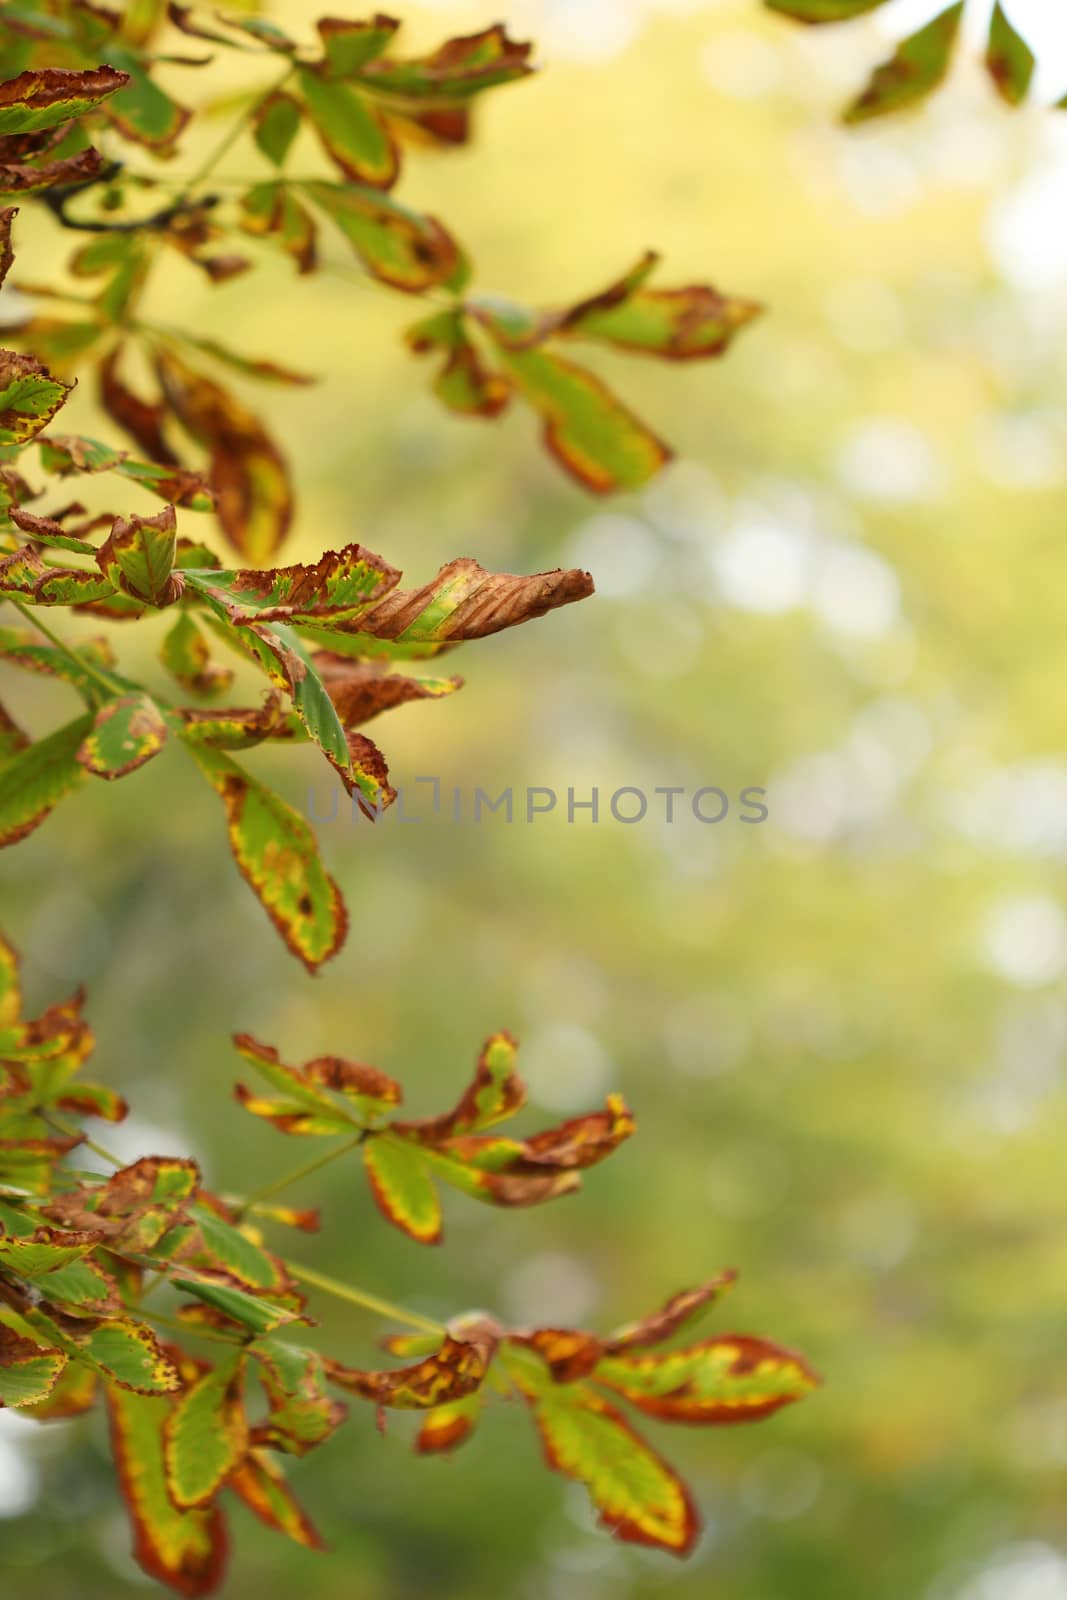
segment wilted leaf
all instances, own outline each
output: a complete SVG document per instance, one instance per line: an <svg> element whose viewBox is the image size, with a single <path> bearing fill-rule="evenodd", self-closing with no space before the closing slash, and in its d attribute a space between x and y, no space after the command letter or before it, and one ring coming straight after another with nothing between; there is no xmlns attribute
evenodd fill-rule
<svg viewBox="0 0 1067 1600"><path fill-rule="evenodd" d="M463 686L463 679L457 675L447 678L419 678L388 671L388 663L381 661L354 662L343 656L324 651L313 655L313 661L342 724L346 729L365 723L387 710L408 702L446 697Z"/></svg>
<svg viewBox="0 0 1067 1600"><path fill-rule="evenodd" d="M96 107L129 82L128 74L107 65L85 70L71 70L55 67L26 70L0 86L0 137L50 128L74 120Z"/></svg>
<svg viewBox="0 0 1067 1600"><path fill-rule="evenodd" d="M44 1209L49 1218L67 1227L99 1231L111 1247L127 1252L149 1251L184 1214L187 1203L194 1197L200 1182L198 1164L187 1158L146 1156L115 1172L102 1184L84 1186L53 1196Z"/></svg>
<svg viewBox="0 0 1067 1600"><path fill-rule="evenodd" d="M452 1452L469 1438L480 1416L483 1404L481 1392L449 1402L431 1411L424 1420L416 1437L415 1448L419 1454L442 1454Z"/></svg>
<svg viewBox="0 0 1067 1600"><path fill-rule="evenodd" d="M77 753L92 724L92 717L82 716L21 751L0 768L0 847L18 842L39 826L59 802L82 783L87 775L77 759Z"/></svg>
<svg viewBox="0 0 1067 1600"><path fill-rule="evenodd" d="M352 622L339 625L342 631L416 644L463 640L483 637L541 616L549 611L589 596L594 591L590 574L577 570L560 570L532 575L490 574L471 558L460 558L446 564L430 583L417 590L394 590Z"/></svg>
<svg viewBox="0 0 1067 1600"><path fill-rule="evenodd" d="M175 1506L168 1491L163 1452L163 1428L171 1407L168 1402L136 1395L109 1384L107 1394L111 1423L112 1450L133 1529L135 1559L149 1575L187 1596L209 1595L221 1581L229 1549L225 1525L217 1508L183 1511Z"/></svg>
<svg viewBox="0 0 1067 1600"><path fill-rule="evenodd" d="M320 1550L324 1548L323 1541L307 1515L296 1500L280 1467L266 1450L252 1450L228 1480L228 1486L264 1524L309 1549Z"/></svg>
<svg viewBox="0 0 1067 1600"><path fill-rule="evenodd" d="M92 1408L95 1402L99 1380L98 1375L90 1368L75 1360L67 1363L54 1386L46 1397L26 1410L37 1421L67 1420L83 1414Z"/></svg>
<svg viewBox="0 0 1067 1600"><path fill-rule="evenodd" d="M413 1134L421 1141L435 1143L490 1126L515 1114L526 1102L526 1085L515 1069L518 1045L512 1035L502 1032L489 1037L479 1055L473 1079L454 1108L440 1117L402 1124L403 1132Z"/></svg>
<svg viewBox="0 0 1067 1600"><path fill-rule="evenodd" d="M330 1382L377 1405L402 1409L427 1409L462 1398L476 1391L484 1381L497 1344L497 1329L486 1320L474 1320L445 1334L439 1350L410 1366L384 1371L368 1371L348 1367L330 1358L325 1360L325 1369Z"/></svg>
<svg viewBox="0 0 1067 1600"><path fill-rule="evenodd" d="M230 842L236 863L291 951L312 971L337 952L347 933L347 915L340 892L321 862L313 832L305 818L243 771L227 755L187 741L187 748L205 776L223 799L227 814ZM0 774L0 795L4 780Z"/></svg>
<svg viewBox="0 0 1067 1600"><path fill-rule="evenodd" d="M876 69L863 93L845 112L844 121L855 123L902 109L921 101L942 82L947 72L963 13L963 0L958 0L925 26L901 41L892 57Z"/></svg>
<svg viewBox="0 0 1067 1600"><path fill-rule="evenodd" d="M291 522L293 502L285 459L258 419L216 383L191 369L172 352L162 351L157 354L157 371L167 399L186 430L210 452L208 478L215 495L218 520L233 544L249 561L264 562L283 541Z"/></svg>
<svg viewBox="0 0 1067 1600"><path fill-rule="evenodd" d="M664 1342L689 1325L714 1304L735 1283L736 1273L728 1269L694 1290L681 1291L673 1296L657 1311L634 1323L624 1326L603 1342L605 1352L616 1354L632 1349L653 1346Z"/></svg>
<svg viewBox="0 0 1067 1600"><path fill-rule="evenodd" d="M418 214L373 189L361 189L355 186L313 182L301 186L310 199L314 201L345 234L369 271L380 280L402 290L415 293L450 282L461 267L461 254L454 240L436 219Z"/></svg>
<svg viewBox="0 0 1067 1600"><path fill-rule="evenodd" d="M139 691L107 701L96 715L93 725L77 751L76 758L88 773L110 780L118 779L142 766L160 752L166 739L167 727L159 708L149 695Z"/></svg>
<svg viewBox="0 0 1067 1600"><path fill-rule="evenodd" d="M155 462L175 467L177 461L164 435L163 429L167 410L160 402L146 401L129 388L119 375L122 347L118 346L97 366L100 402L107 413L137 444Z"/></svg>
<svg viewBox="0 0 1067 1600"><path fill-rule="evenodd" d="M181 1395L166 1419L163 1432L168 1489L176 1505L186 1510L210 1501L230 1473L244 1457L248 1446L249 1432L243 1404L243 1352L237 1351L203 1374Z"/></svg>
<svg viewBox="0 0 1067 1600"><path fill-rule="evenodd" d="M14 260L14 253L11 242L12 223L18 212L17 206L0 209L0 285L1 287Z"/></svg>
<svg viewBox="0 0 1067 1600"><path fill-rule="evenodd" d="M0 445L23 445L43 429L64 404L70 387L56 379L34 358L7 350L0 350Z"/></svg>
<svg viewBox="0 0 1067 1600"><path fill-rule="evenodd" d="M75 186L98 179L103 169L103 160L95 148L87 148L75 154L37 165L0 158L0 192L26 194L60 186Z"/></svg>

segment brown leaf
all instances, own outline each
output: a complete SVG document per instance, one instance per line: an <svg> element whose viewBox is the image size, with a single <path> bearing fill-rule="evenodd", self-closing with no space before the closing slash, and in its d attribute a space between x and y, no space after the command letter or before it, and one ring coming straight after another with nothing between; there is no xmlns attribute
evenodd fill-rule
<svg viewBox="0 0 1067 1600"><path fill-rule="evenodd" d="M405 1367L384 1371L368 1371L347 1367L328 1357L325 1362L325 1369L330 1382L377 1405L402 1409L427 1409L470 1394L480 1387L486 1376L499 1336L498 1327L487 1319L478 1319L455 1328L446 1334L438 1351L422 1360Z"/></svg>
<svg viewBox="0 0 1067 1600"><path fill-rule="evenodd" d="M394 591L343 631L356 631L381 638L426 641L465 640L483 637L544 615L550 610L590 596L595 589L590 574L579 570L559 570L527 576L488 573L472 558L459 558L445 565L433 580L419 589ZM420 619L433 607L432 620Z"/></svg>
<svg viewBox="0 0 1067 1600"><path fill-rule="evenodd" d="M98 366L98 391L101 405L108 414L136 443L152 461L167 465L178 466L178 460L162 432L167 410L161 402L144 400L130 389L118 375L118 366L124 348L118 345Z"/></svg>
<svg viewBox="0 0 1067 1600"><path fill-rule="evenodd" d="M359 725L398 705L426 698L436 698L463 685L463 677L457 676L429 682L388 671L389 663L382 661L356 661L325 650L314 654L313 661L342 723L347 729Z"/></svg>
<svg viewBox="0 0 1067 1600"><path fill-rule="evenodd" d="M208 480L216 495L218 519L234 546L250 561L265 562L283 542L293 517L293 498L287 465L279 448L258 419L223 388L192 369L169 351L157 354L157 371L167 400L186 430L210 452Z"/></svg>
<svg viewBox="0 0 1067 1600"><path fill-rule="evenodd" d="M0 210L0 285L1 287L14 260L14 253L11 242L12 221L18 213L18 207L8 207Z"/></svg>

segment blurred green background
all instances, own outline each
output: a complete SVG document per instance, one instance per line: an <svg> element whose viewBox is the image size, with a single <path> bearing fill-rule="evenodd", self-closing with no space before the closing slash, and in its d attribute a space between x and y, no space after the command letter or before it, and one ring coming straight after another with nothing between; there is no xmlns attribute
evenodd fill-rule
<svg viewBox="0 0 1067 1600"><path fill-rule="evenodd" d="M468 680L460 696L395 712L374 726L398 783L554 789L766 786L766 824L587 820L355 826L342 814L320 834L354 918L347 948L313 981L288 958L230 864L219 807L178 752L147 767L117 793L92 784L2 862L3 926L22 949L36 1007L87 981L101 1075L133 1099L136 1116L111 1139L124 1154L191 1150L211 1185L241 1191L304 1153L235 1106L230 1031L246 1027L293 1059L337 1050L401 1077L414 1115L451 1103L489 1030L515 1031L537 1119L584 1110L618 1087L637 1110L639 1135L571 1200L512 1215L449 1202L444 1248L425 1251L386 1227L343 1162L293 1192L294 1203L322 1202L325 1231L293 1249L325 1270L443 1317L479 1305L513 1318L609 1327L729 1264L742 1273L715 1326L770 1335L804 1350L828 1381L814 1399L750 1430L647 1430L693 1481L707 1531L689 1563L617 1545L593 1529L582 1493L543 1471L528 1420L502 1406L453 1460L415 1459L402 1418L380 1439L369 1407L293 1477L333 1549L325 1560L285 1544L235 1512L238 1550L224 1594L261 1600L496 1600L705 1600L1064 1600L1067 1592L1067 1201L1062 1180L1067 1103L1067 758L1064 754L1067 422L1067 119L1000 109L972 61L921 117L845 134L832 115L886 48L886 30L934 8L908 4L845 30L803 31L766 16L752 0L530 4L402 6L410 45L506 18L539 38L545 75L490 97L470 151L409 159L402 195L443 215L475 254L478 286L551 305L597 290L652 244L665 254L664 282L710 281L770 307L724 362L674 368L604 355L595 364L677 448L679 460L643 495L597 504L568 483L540 451L527 414L493 427L446 417L397 336L419 307L357 279L337 238L320 277L297 280L282 262L215 289L177 258L149 310L323 377L306 392L236 386L270 416L294 462L302 509L289 560L358 538L422 582L454 554L514 572L581 563L597 578L597 598L449 658ZM43 1428L0 1415L0 1558L13 1592L90 1600L141 1593L98 1419ZM307 750L248 757L298 805L333 803ZM372 1318L315 1301L330 1349L366 1364L381 1330ZM40 732L64 715L65 691L3 673L0 692ZM19 268L40 280L65 257L67 239L27 222ZM222 59L202 74L171 72L189 102L243 82L244 60ZM1047 58L1041 84L1048 97L1067 86L1067 59ZM152 665L153 624L118 642ZM319 9L292 0L271 14L303 28ZM100 427L84 384L70 424ZM230 157L230 177L259 171L247 148Z"/></svg>

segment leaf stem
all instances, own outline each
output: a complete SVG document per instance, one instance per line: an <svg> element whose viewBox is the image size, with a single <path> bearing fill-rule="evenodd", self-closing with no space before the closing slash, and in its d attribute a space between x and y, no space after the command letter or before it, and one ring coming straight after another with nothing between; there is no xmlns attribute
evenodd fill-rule
<svg viewBox="0 0 1067 1600"><path fill-rule="evenodd" d="M83 659L28 608L21 602L12 598L10 602L34 628L48 639L80 673L96 681L111 695L121 692L121 686L105 674Z"/></svg>
<svg viewBox="0 0 1067 1600"><path fill-rule="evenodd" d="M281 90L297 69L296 62L290 62L279 79L249 103L229 127L221 140L183 185L176 198L175 205L184 205L193 191L201 185L211 174L216 166L228 152L255 116L264 101Z"/></svg>
<svg viewBox="0 0 1067 1600"><path fill-rule="evenodd" d="M364 1135L362 1129L357 1135L255 1190L238 1202L234 1209L235 1218L239 1221L251 1207L275 1195L293 1183L316 1171L355 1148L362 1142Z"/></svg>
<svg viewBox="0 0 1067 1600"><path fill-rule="evenodd" d="M81 1135L81 1144L117 1169L122 1167L124 1163L110 1151L86 1135ZM66 1124L61 1120L42 1110L38 1112L42 1120L55 1131L66 1137L74 1137L81 1131Z"/></svg>
<svg viewBox="0 0 1067 1600"><path fill-rule="evenodd" d="M371 1311L388 1319L404 1323L411 1327L434 1334L443 1334L447 1331L444 1324L422 1316L375 1296L287 1259L285 1265L292 1276L299 1281L339 1299Z"/></svg>

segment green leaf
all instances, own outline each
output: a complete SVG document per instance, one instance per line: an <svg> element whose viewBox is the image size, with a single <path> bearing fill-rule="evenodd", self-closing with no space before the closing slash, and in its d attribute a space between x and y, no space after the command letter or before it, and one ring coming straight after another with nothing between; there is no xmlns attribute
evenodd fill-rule
<svg viewBox="0 0 1067 1600"><path fill-rule="evenodd" d="M120 1483L134 1532L134 1557L148 1574L181 1593L193 1596L210 1594L221 1581L227 1553L226 1527L217 1507L186 1511L178 1509L169 1495L163 1450L163 1430L171 1404L108 1386L112 1449Z"/></svg>
<svg viewBox="0 0 1067 1600"><path fill-rule="evenodd" d="M159 1394L172 1392L179 1387L179 1376L171 1359L165 1354L154 1333L147 1325L125 1318L100 1321L84 1334L79 1331L75 1338L79 1356L101 1374L123 1387L141 1394Z"/></svg>
<svg viewBox="0 0 1067 1600"><path fill-rule="evenodd" d="M299 74L299 83L315 130L328 156L350 180L382 189L390 188L399 174L399 155L388 128L365 98L354 88L305 67Z"/></svg>
<svg viewBox="0 0 1067 1600"><path fill-rule="evenodd" d="M291 95L278 91L266 98L259 107L254 120L253 129L255 141L259 149L274 165L281 167L285 161L300 125L302 110L300 102Z"/></svg>
<svg viewBox="0 0 1067 1600"><path fill-rule="evenodd" d="M181 1395L164 1424L164 1456L168 1485L173 1500L183 1510L208 1503L246 1453L250 1434L243 1406L243 1351L237 1351L202 1376Z"/></svg>
<svg viewBox="0 0 1067 1600"><path fill-rule="evenodd" d="M314 182L301 185L304 191L344 233L369 271L376 277L398 289L414 293L449 283L462 265L458 245L436 219L418 214L373 189Z"/></svg>
<svg viewBox="0 0 1067 1600"><path fill-rule="evenodd" d="M92 724L92 717L82 716L23 750L0 769L0 847L18 842L37 828L60 801L83 782L86 775L77 758L77 753Z"/></svg>
<svg viewBox="0 0 1067 1600"><path fill-rule="evenodd" d="M1034 53L1009 20L998 0L991 17L986 58L987 70L1001 98L1009 105L1018 105L1025 99L1031 84L1036 64Z"/></svg>
<svg viewBox="0 0 1067 1600"><path fill-rule="evenodd" d="M850 19L871 11L885 4L888 0L764 0L765 5L771 10L805 23L814 24L831 23Z"/></svg>
<svg viewBox="0 0 1067 1600"><path fill-rule="evenodd" d="M116 518L108 538L96 555L100 570L108 576L114 585L136 599L160 608L173 603L181 596L183 583L172 577L177 547L176 519L173 505L169 505L154 517L146 518L134 515L128 519Z"/></svg>
<svg viewBox="0 0 1067 1600"><path fill-rule="evenodd" d="M0 349L0 446L25 444L45 427L64 404L70 387L56 379L34 357Z"/></svg>
<svg viewBox="0 0 1067 1600"><path fill-rule="evenodd" d="M324 1360L319 1354L275 1338L263 1338L248 1347L259 1363L261 1379L268 1400L269 1412L263 1443L289 1454L302 1455L321 1444L332 1435L347 1414L346 1407L326 1393Z"/></svg>
<svg viewBox="0 0 1067 1600"><path fill-rule="evenodd" d="M115 1283L95 1260L75 1260L51 1272L40 1281L40 1290L50 1306L58 1307L68 1314L114 1312L122 1311L122 1302Z"/></svg>
<svg viewBox="0 0 1067 1600"><path fill-rule="evenodd" d="M963 13L963 0L957 0L925 26L902 41L891 58L876 69L863 93L845 112L844 122L853 124L903 109L922 101L942 82L947 73Z"/></svg>
<svg viewBox="0 0 1067 1600"><path fill-rule="evenodd" d="M321 862L313 832L305 818L247 774L225 754L187 741L185 747L223 800L227 814L230 843L238 867L293 954L312 972L339 950L347 933L347 916L341 894ZM181 727L171 728L181 737ZM0 774L0 795L4 780Z"/></svg>
<svg viewBox="0 0 1067 1600"><path fill-rule="evenodd" d="M545 446L577 481L598 494L639 487L654 477L671 458L670 449L596 377L587 370L541 348L518 349L498 342L501 359L516 387L543 419Z"/></svg>
<svg viewBox="0 0 1067 1600"><path fill-rule="evenodd" d="M644 284L659 260L655 252L647 252L632 270L609 288L570 309L552 331L573 339L588 340L681 362L720 356L728 347L736 333L758 316L761 308L755 302L721 294L709 285L695 285L674 289L647 289Z"/></svg>
<svg viewBox="0 0 1067 1600"><path fill-rule="evenodd" d="M209 1265L224 1271L250 1290L278 1291L287 1287L288 1281L281 1264L232 1223L202 1202L192 1209L191 1215L200 1231L202 1246L193 1249L189 1257L199 1266Z"/></svg>
<svg viewBox="0 0 1067 1600"><path fill-rule="evenodd" d="M62 1234L57 1232L50 1238L42 1239L0 1237L0 1267L28 1279L35 1279L82 1258L94 1248L97 1241L91 1236L87 1239L75 1237L71 1242L64 1241Z"/></svg>
<svg viewBox="0 0 1067 1600"><path fill-rule="evenodd" d="M410 1143L387 1136L373 1135L363 1145L364 1165L374 1199L385 1217L419 1243L440 1244L443 1234L441 1205L423 1153Z"/></svg>
<svg viewBox="0 0 1067 1600"><path fill-rule="evenodd" d="M94 109L128 82L128 75L109 66L99 66L85 71L50 67L27 70L0 86L0 136L28 133L50 128L76 119Z"/></svg>
<svg viewBox="0 0 1067 1600"><path fill-rule="evenodd" d="M0 1407L18 1407L32 1405L45 1399L54 1387L67 1362L67 1356L61 1350L39 1345L0 1321Z"/></svg>
<svg viewBox="0 0 1067 1600"><path fill-rule="evenodd" d="M552 1470L585 1485L602 1524L623 1541L656 1546L683 1556L691 1549L699 1530L697 1513L686 1485L668 1464L632 1428L620 1412L584 1383L557 1384L550 1378L542 1363L506 1344L501 1351L504 1365L529 1405L542 1442L546 1462Z"/></svg>
<svg viewBox="0 0 1067 1600"><path fill-rule="evenodd" d="M343 78L353 75L382 54L398 30L399 24L395 19L379 14L369 21L361 21L329 17L320 19L316 24L324 47L324 66L331 76Z"/></svg>
<svg viewBox="0 0 1067 1600"><path fill-rule="evenodd" d="M128 694L106 702L96 715L92 727L79 747L76 758L88 773L109 780L118 779L141 767L160 752L166 739L167 726L159 707L146 692Z"/></svg>
<svg viewBox="0 0 1067 1600"><path fill-rule="evenodd" d="M256 1334L265 1334L280 1326L299 1320L295 1313L285 1307L264 1299L259 1298L239 1289L182 1273L173 1275L171 1281L179 1291L194 1297Z"/></svg>
<svg viewBox="0 0 1067 1600"><path fill-rule="evenodd" d="M173 145L190 119L191 113L177 103L162 89L136 57L128 51L109 46L109 55L120 64L130 80L107 104L104 112L121 135L152 150L167 150Z"/></svg>

